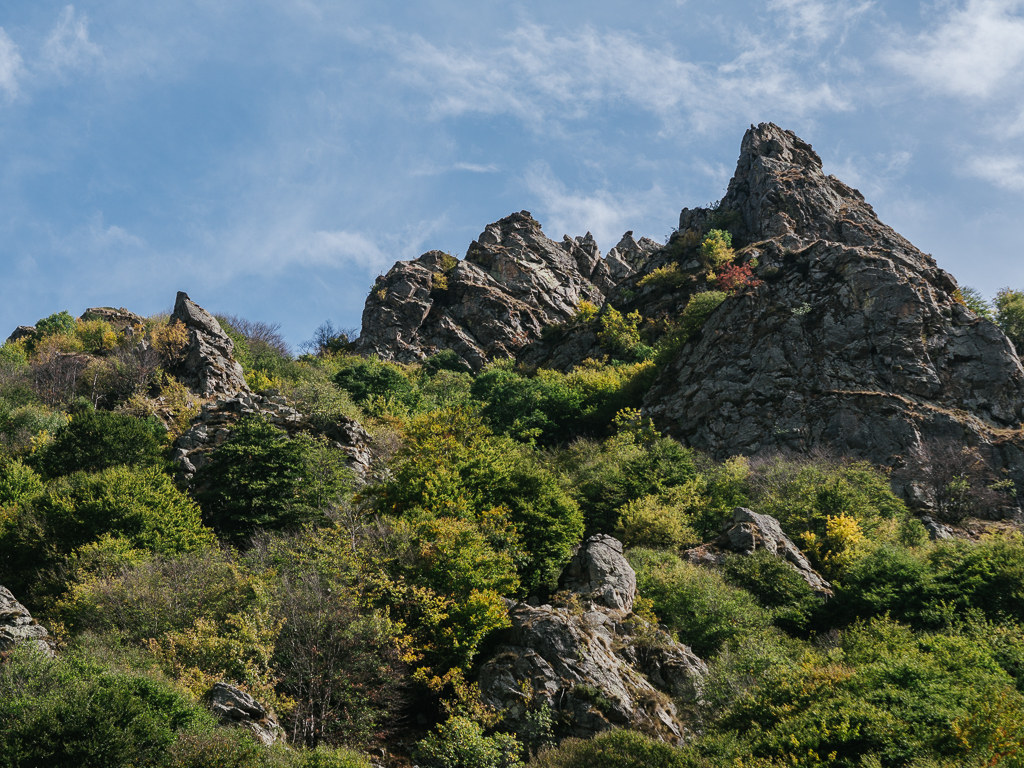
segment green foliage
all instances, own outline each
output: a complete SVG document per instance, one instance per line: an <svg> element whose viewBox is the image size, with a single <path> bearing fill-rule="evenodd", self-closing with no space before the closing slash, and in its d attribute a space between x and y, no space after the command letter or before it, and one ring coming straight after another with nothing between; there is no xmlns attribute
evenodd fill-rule
<svg viewBox="0 0 1024 768"><path fill-rule="evenodd" d="M423 370L428 376L432 376L441 371L448 371L456 373L473 374L472 369L465 363L462 360L458 354L452 350L443 350L425 359L423 363Z"/></svg>
<svg viewBox="0 0 1024 768"><path fill-rule="evenodd" d="M28 368L28 354L26 350L24 342L7 342L0 346L0 369L11 369L15 370Z"/></svg>
<svg viewBox="0 0 1024 768"><path fill-rule="evenodd" d="M714 310L727 298L727 294L721 291L705 291L691 295L678 321L670 326L658 344L655 360L659 366L671 361L687 342L697 333Z"/></svg>
<svg viewBox="0 0 1024 768"><path fill-rule="evenodd" d="M624 315L610 305L606 306L600 317L600 329L597 334L597 338L602 347L628 360L647 360L653 357L653 349L643 344L640 338L639 326L643 318L637 310Z"/></svg>
<svg viewBox="0 0 1024 768"><path fill-rule="evenodd" d="M196 473L194 495L202 508L205 520L223 538L238 541L250 535L257 529L277 530L298 525L303 517L303 510L298 498L298 488L304 477L303 457L300 445L288 439L285 432L258 416L243 418L234 429L229 440L213 452L208 463Z"/></svg>
<svg viewBox="0 0 1024 768"><path fill-rule="evenodd" d="M954 297L962 303L979 317L994 321L995 316L991 302L984 297L981 292L974 288L969 286L963 286L955 292Z"/></svg>
<svg viewBox="0 0 1024 768"><path fill-rule="evenodd" d="M0 506L31 499L43 492L43 483L40 477L20 460L0 455Z"/></svg>
<svg viewBox="0 0 1024 768"><path fill-rule="evenodd" d="M335 383L350 394L357 404L364 406L371 405L375 399L392 400L406 409L414 410L419 403L420 395L415 385L398 365L373 358L362 358L354 357L343 360L341 368L334 378Z"/></svg>
<svg viewBox="0 0 1024 768"><path fill-rule="evenodd" d="M589 740L567 739L557 747L541 753L530 765L539 768L638 768L695 768L701 764L684 751L636 732L627 730L613 730L599 735Z"/></svg>
<svg viewBox="0 0 1024 768"><path fill-rule="evenodd" d="M1014 345L1018 351L1024 350L1024 292L1013 290L1009 288L1004 288L998 292L995 301L996 316L995 321Z"/></svg>
<svg viewBox="0 0 1024 768"><path fill-rule="evenodd" d="M77 322L73 316L65 310L41 319L35 324L35 332L31 338L30 342L32 349L45 338L52 336L70 336L75 333Z"/></svg>
<svg viewBox="0 0 1024 768"><path fill-rule="evenodd" d="M210 732L215 727L210 714L165 683L139 674L105 670L90 661L72 656L48 659L23 646L0 669L0 767L45 766L56 768L113 768L163 764L166 752L181 733Z"/></svg>
<svg viewBox="0 0 1024 768"><path fill-rule="evenodd" d="M655 269L640 279L637 286L644 287L649 286L667 289L674 289L686 283L690 275L680 269L678 264L674 262Z"/></svg>
<svg viewBox="0 0 1024 768"><path fill-rule="evenodd" d="M690 525L688 517L689 508L684 504L667 502L654 495L650 495L629 502L620 509L616 534L626 547L661 548L681 550L700 544L700 538Z"/></svg>
<svg viewBox="0 0 1024 768"><path fill-rule="evenodd" d="M132 548L167 554L190 551L210 545L213 541L212 533L202 525L198 507L174 486L170 478L156 470L117 466L92 475L80 472L51 481L44 493L17 508L6 526L0 527L0 582L22 591L30 585L37 589L44 588L38 582L40 571L56 566L75 551L106 536L122 539Z"/></svg>
<svg viewBox="0 0 1024 768"><path fill-rule="evenodd" d="M531 590L554 584L582 533L582 519L578 507L561 488L555 478L521 448L510 440L494 437L477 416L462 408L440 409L414 418L406 429L405 444L396 457L392 477L371 491L378 500L381 509L394 514L415 514L421 509L433 516L475 520L496 507L509 510L510 520L519 532L523 551L520 577L524 586Z"/></svg>
<svg viewBox="0 0 1024 768"><path fill-rule="evenodd" d="M758 550L751 555L734 555L727 558L721 571L728 583L745 590L755 597L758 603L772 612L776 624L787 631L800 631L806 629L810 618L820 607L820 603L809 586L790 564L781 558L765 550Z"/></svg>
<svg viewBox="0 0 1024 768"><path fill-rule="evenodd" d="M452 716L448 721L438 726L436 731L418 743L416 754L418 761L426 768L516 768L523 765L520 760L522 748L513 736L499 733L489 737L485 736L480 725L464 716Z"/></svg>
<svg viewBox="0 0 1024 768"><path fill-rule="evenodd" d="M1024 718L1020 715L1024 699L1009 685L1010 680L986 652L963 638L938 635L915 635L905 627L887 619L859 626L843 636L840 647L826 654L808 654L802 664L768 670L761 684L741 697L715 728L739 733L747 753L770 764L849 766L869 764L907 765L921 759L938 758L956 765L1003 765L995 755L1024 755Z"/></svg>
<svg viewBox="0 0 1024 768"><path fill-rule="evenodd" d="M832 620L840 623L886 615L916 628L935 629L948 625L952 617L966 615L975 610L992 622L1007 619L1017 622L1024 621L1024 544L1019 537L979 542L944 542L922 551L910 551L891 545L877 547L854 564L846 573L828 607Z"/></svg>
<svg viewBox="0 0 1024 768"><path fill-rule="evenodd" d="M95 411L90 408L75 412L68 423L56 431L53 440L31 457L31 463L44 477L53 478L79 471L94 472L115 466L158 467L163 465L162 442L166 430L156 419L143 420L124 414L102 411Z"/></svg>
<svg viewBox="0 0 1024 768"><path fill-rule="evenodd" d="M494 430L522 441L534 440L543 445L560 444L579 436L603 434L619 409L637 406L654 372L653 366L642 363L624 366L613 366L590 361L567 374L547 369L538 370L532 377L519 372L508 362L494 363L483 370L472 383L471 395L484 403L482 413Z"/></svg>
<svg viewBox="0 0 1024 768"><path fill-rule="evenodd" d="M732 235L727 231L716 229L711 229L701 242L701 261L708 270L712 271L716 270L732 261L736 257L732 247Z"/></svg>
<svg viewBox="0 0 1024 768"><path fill-rule="evenodd" d="M726 643L737 642L768 629L772 616L759 605L748 592L729 585L717 572L689 564L671 553L634 549L626 554L637 573L638 592L653 602L655 614L700 656L705 657L718 652Z"/></svg>

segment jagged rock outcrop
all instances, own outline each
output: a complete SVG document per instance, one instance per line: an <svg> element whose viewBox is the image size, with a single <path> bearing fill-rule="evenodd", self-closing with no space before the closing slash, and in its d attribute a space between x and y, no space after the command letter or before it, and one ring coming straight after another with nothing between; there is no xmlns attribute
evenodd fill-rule
<svg viewBox="0 0 1024 768"><path fill-rule="evenodd" d="M244 393L235 397L204 404L191 427L176 439L171 459L178 464L181 478L186 481L191 480L195 473L209 461L209 455L230 438L232 428L242 417L258 415L292 435L305 431L322 435L348 456L348 465L360 480L366 476L372 461L371 438L358 422L341 415L325 422L313 424L309 418L288 404L287 399L280 395Z"/></svg>
<svg viewBox="0 0 1024 768"><path fill-rule="evenodd" d="M21 339L30 338L34 335L36 330L35 326L18 326L7 338L5 343L14 343L21 340Z"/></svg>
<svg viewBox="0 0 1024 768"><path fill-rule="evenodd" d="M86 309L84 313L78 319L82 321L95 320L104 320L117 330L123 331L128 330L130 335L133 329L145 326L144 318L124 308L117 309L110 307L95 307Z"/></svg>
<svg viewBox="0 0 1024 768"><path fill-rule="evenodd" d="M761 124L745 133L735 176L716 211L684 210L680 218L680 244L687 231L705 231L713 224L731 228L741 261L757 260L755 273L763 284L727 299L665 369L644 400L645 409L662 431L719 458L778 449L804 451L823 445L840 454L895 468L928 466L930 446L947 440L978 447L994 476L1005 470L1024 492L1024 453L1020 427L1024 412L1024 370L1011 343L993 323L975 316L957 297L956 280L878 218L860 193L823 172L821 160L806 142L772 124ZM926 493L912 481L912 473L898 483L912 501L927 502Z"/></svg>
<svg viewBox="0 0 1024 768"><path fill-rule="evenodd" d="M444 349L454 350L473 370L496 358L513 357L529 343L540 338L542 327L572 318L582 300L603 305L605 293L615 285L617 275L633 274L652 242L645 239L636 242L629 233L616 248L614 258L602 259L592 235L566 239L560 244L548 239L530 213L523 210L488 226L468 250L463 261L434 250L410 262L399 262L375 283L364 308L361 333L356 350L392 361L415 362Z"/></svg>
<svg viewBox="0 0 1024 768"><path fill-rule="evenodd" d="M222 329L216 318L193 302L186 293L178 291L174 309L169 323L182 322L187 330L190 339L180 362L172 367L170 372L184 384L203 397L231 396L237 393L248 393L249 389L245 381L243 369L233 358L234 344Z"/></svg>
<svg viewBox="0 0 1024 768"><path fill-rule="evenodd" d="M53 652L47 630L36 622L27 609L14 596L6 587L0 586L0 652L9 651L19 644L26 643L33 644L46 654L52 656Z"/></svg>
<svg viewBox="0 0 1024 768"><path fill-rule="evenodd" d="M283 738L283 731L274 716L258 701L249 694L228 683L218 682L213 685L207 696L210 708L221 721L226 724L244 726L263 745L270 746Z"/></svg>
<svg viewBox="0 0 1024 768"><path fill-rule="evenodd" d="M505 711L506 722L517 728L525 726L527 713L546 704L555 714L561 731L584 738L620 725L642 730L672 743L682 742L686 732L673 699L696 700L707 666L685 646L675 642L666 633L649 626L630 612L636 592L636 576L622 554L622 544L610 537L601 535L586 540L563 575L561 585L577 597L568 607L519 603L510 607L511 628L504 633L504 643L481 668L479 682L483 702Z"/></svg>
<svg viewBox="0 0 1024 768"><path fill-rule="evenodd" d="M699 565L721 565L727 552L750 555L759 550L764 550L786 561L811 588L818 597L832 597L831 584L818 574L802 552L782 530L780 523L772 516L759 514L741 506L734 509L732 522L718 538L712 542L687 551L685 555L690 562Z"/></svg>

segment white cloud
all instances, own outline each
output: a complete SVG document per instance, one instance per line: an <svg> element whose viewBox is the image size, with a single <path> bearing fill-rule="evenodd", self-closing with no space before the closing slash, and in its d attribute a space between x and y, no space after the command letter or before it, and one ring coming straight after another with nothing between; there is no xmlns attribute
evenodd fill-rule
<svg viewBox="0 0 1024 768"><path fill-rule="evenodd" d="M8 97L13 97L18 92L18 80L23 70L21 57L18 53L17 47L1 26L0 28L0 90L5 91Z"/></svg>
<svg viewBox="0 0 1024 768"><path fill-rule="evenodd" d="M388 257L375 242L362 233L341 230L337 231L315 231L306 236L293 252L291 260L307 266L321 266L342 267L348 265L355 266L367 273L377 272L389 266Z"/></svg>
<svg viewBox="0 0 1024 768"><path fill-rule="evenodd" d="M1001 188L1015 192L1024 192L1024 157L1004 155L996 155L992 156L979 156L971 159L967 164L967 169L970 174L987 181Z"/></svg>
<svg viewBox="0 0 1024 768"><path fill-rule="evenodd" d="M789 32L792 37L801 37L816 45L820 44L837 34L841 34L852 20L864 14L874 6L874 2L863 2L854 4L834 0L768 0L767 5L768 9L778 13L778 19L789 28Z"/></svg>
<svg viewBox="0 0 1024 768"><path fill-rule="evenodd" d="M705 131L735 118L738 111L756 120L767 111L788 116L848 110L850 103L827 82L816 82L806 67L798 66L791 47L767 44L760 38L747 34L743 51L724 65L697 64L678 57L670 46L655 47L635 35L621 32L599 33L589 28L567 35L551 35L545 27L529 24L514 29L503 44L490 44L484 49L439 47L417 35L384 34L378 38L399 65L396 74L429 98L431 115L438 118L458 117L467 114L514 115L537 131L549 132L566 120L583 119L600 110L625 106L658 116L669 133L688 128Z"/></svg>
<svg viewBox="0 0 1024 768"><path fill-rule="evenodd" d="M42 54L44 62L50 69L59 72L69 69L83 69L92 65L94 61L102 56L102 50L98 45L89 40L87 16L77 16L73 5L68 5L62 11L54 28L44 44Z"/></svg>
<svg viewBox="0 0 1024 768"><path fill-rule="evenodd" d="M569 191L545 163L537 162L528 168L523 180L529 192L537 197L542 211L536 211L549 237L557 241L565 234L576 236L590 231L604 253L615 245L626 230L633 229L633 223L643 216L649 216L652 210L666 209L666 220L671 221L674 210L658 187L632 195L614 194L604 189L588 194ZM650 233L638 233L637 237L643 235L650 237Z"/></svg>
<svg viewBox="0 0 1024 768"><path fill-rule="evenodd" d="M998 95L1004 85L1019 94L1024 77L1024 18L1021 14L1023 0L967 0L966 4L952 9L933 30L921 34L914 39L893 41L894 47L883 55L887 61L919 82L937 91L960 97L987 98Z"/></svg>

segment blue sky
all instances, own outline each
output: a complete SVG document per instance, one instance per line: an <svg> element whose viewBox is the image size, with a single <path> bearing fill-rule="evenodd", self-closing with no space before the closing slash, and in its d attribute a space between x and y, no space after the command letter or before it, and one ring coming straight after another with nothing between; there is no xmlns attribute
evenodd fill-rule
<svg viewBox="0 0 1024 768"><path fill-rule="evenodd" d="M592 231L605 252L628 230L663 241L683 208L714 201L724 193L747 125L769 120L794 131L817 149L828 171L861 190L878 214L961 280L990 296L1003 285L1024 288L1020 227L1024 208L1024 0L962 0L919 3L848 0L772 0L589 2L222 0L164 2L5 0L0 15L0 335L55 311L113 304L146 314L168 309L179 289L210 310L278 323L296 346L324 320L356 327L374 275L434 247L461 255L486 224L516 210L530 209L552 239Z"/></svg>

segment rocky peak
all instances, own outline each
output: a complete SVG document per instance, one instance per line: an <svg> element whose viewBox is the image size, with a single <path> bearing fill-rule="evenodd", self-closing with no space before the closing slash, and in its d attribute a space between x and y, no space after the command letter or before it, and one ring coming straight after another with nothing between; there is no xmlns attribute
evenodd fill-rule
<svg viewBox="0 0 1024 768"><path fill-rule="evenodd" d="M170 319L171 323L182 322L189 333L189 342L181 361L169 371L191 389L204 397L231 396L240 392L249 393L242 367L233 358L234 345L214 316L192 301L186 293L178 291L174 309Z"/></svg>
<svg viewBox="0 0 1024 768"><path fill-rule="evenodd" d="M558 242L550 241L528 211L520 211L491 224L471 244L463 261L438 251L430 251L411 261L397 262L387 274L378 278L365 303L358 352L403 362L416 362L447 348L453 350L474 370L495 358L514 357L526 346L539 339L543 326L571 319L583 300L602 306L606 292L616 286L614 274L633 273L650 241L641 240L627 257L604 260L591 234Z"/></svg>
<svg viewBox="0 0 1024 768"><path fill-rule="evenodd" d="M756 263L755 275L763 284L727 299L661 374L645 398L645 407L661 430L719 458L779 449L803 452L822 445L838 453L909 472L929 465L934 445L953 442L979 449L994 480L1005 470L1024 491L1024 446L1019 426L1024 416L1024 371L1010 342L994 324L973 315L958 299L956 282L927 256L880 221L860 193L823 172L820 159L806 142L770 123L748 130L728 192L716 210L683 210L679 224L700 234L713 227L731 229L740 262ZM910 481L897 482L912 500L927 503Z"/></svg>

